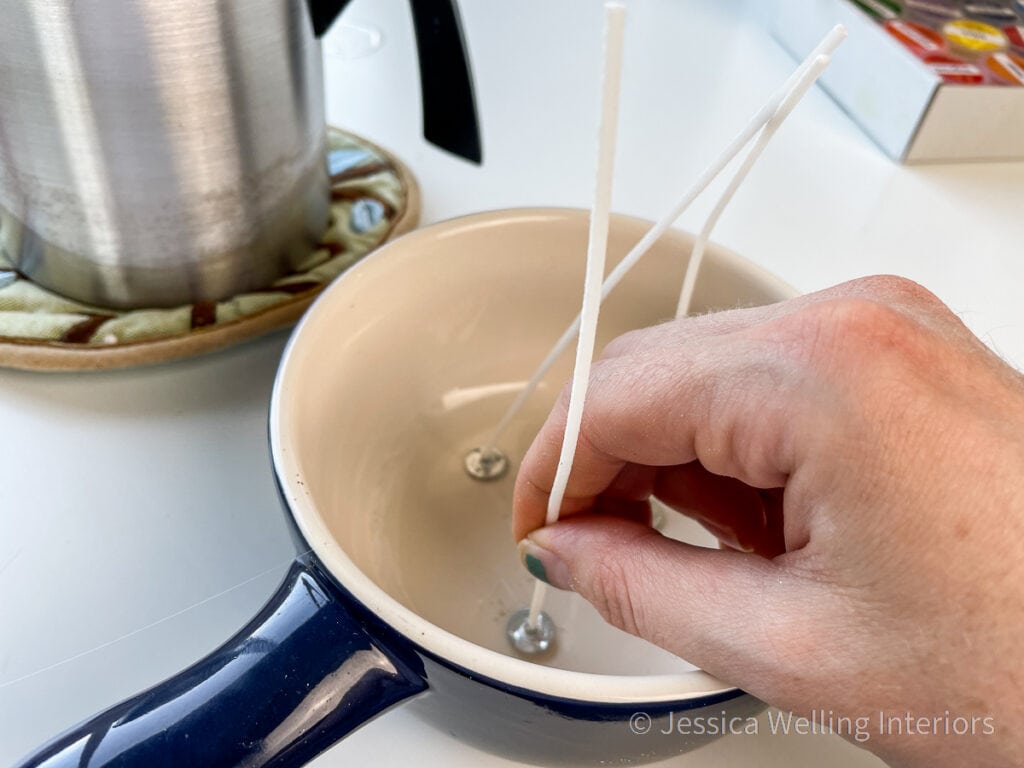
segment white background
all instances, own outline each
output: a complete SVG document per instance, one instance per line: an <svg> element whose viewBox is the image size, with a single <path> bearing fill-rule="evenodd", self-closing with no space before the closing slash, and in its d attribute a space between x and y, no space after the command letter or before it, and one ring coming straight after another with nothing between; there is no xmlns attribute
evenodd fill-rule
<svg viewBox="0 0 1024 768"><path fill-rule="evenodd" d="M204 358L132 371L81 375L44 375L0 370L0 763L8 764L66 726L173 673L214 647L250 617L276 586L292 552L270 477L265 420L271 382L286 334L280 333ZM783 128L720 225L716 239L762 264L805 292L868 273L895 272L923 282L955 309L982 338L1015 364L1024 359L1023 321L1024 163L903 168L890 162L823 93L814 90ZM482 168L458 160L422 141L412 31L405 0L355 0L325 43L328 119L389 147L410 165L423 186L423 223L478 210L524 205L588 206L592 185L600 44L600 4L580 0L462 1L462 16L475 71L485 155ZM759 2L636 0L629 7L615 210L655 219L667 211L693 178L787 75L794 64L763 30ZM399 707L319 757L315 765L406 766L412 754L424 765L497 766L511 763L462 746ZM678 766L871 766L880 762L831 736L779 737L763 733L757 737L734 737L669 763ZM364 29L380 32L380 45L366 56L351 57ZM697 228L710 204L702 200L680 225Z"/></svg>

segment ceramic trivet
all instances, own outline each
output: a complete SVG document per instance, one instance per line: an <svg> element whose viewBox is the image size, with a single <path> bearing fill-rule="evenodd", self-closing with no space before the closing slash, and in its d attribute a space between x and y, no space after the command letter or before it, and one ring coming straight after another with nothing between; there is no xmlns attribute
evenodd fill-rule
<svg viewBox="0 0 1024 768"><path fill-rule="evenodd" d="M294 323L317 295L329 283L351 265L387 241L415 227L419 213L419 190L411 173L399 160L365 139L333 127L327 133L332 202L330 223L319 245L297 271L280 279L263 290L247 292L219 302L204 302L172 308L116 310L82 304L44 289L11 268L0 249L0 366L32 370L94 370L150 364L210 352Z"/></svg>

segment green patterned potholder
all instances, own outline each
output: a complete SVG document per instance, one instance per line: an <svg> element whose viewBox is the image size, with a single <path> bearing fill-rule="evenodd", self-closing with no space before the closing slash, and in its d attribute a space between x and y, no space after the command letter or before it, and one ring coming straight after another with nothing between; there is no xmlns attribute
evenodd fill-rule
<svg viewBox="0 0 1024 768"><path fill-rule="evenodd" d="M12 269L10 260L0 246L0 366L44 370L98 369L143 364L206 352L293 322L322 288L358 260L390 238L414 227L418 216L418 191L409 170L386 152L358 136L333 128L328 131L328 155L332 196L331 221L318 246L297 270L262 290L245 293L220 302L205 302L165 309L116 310L82 304L46 290Z"/></svg>

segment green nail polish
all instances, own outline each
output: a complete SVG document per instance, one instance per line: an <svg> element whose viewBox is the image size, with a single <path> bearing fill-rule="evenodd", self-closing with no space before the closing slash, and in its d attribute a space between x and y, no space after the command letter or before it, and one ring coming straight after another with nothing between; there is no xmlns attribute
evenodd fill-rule
<svg viewBox="0 0 1024 768"><path fill-rule="evenodd" d="M531 554L524 555L524 564L531 575L544 582L550 584L546 569L542 561L537 557Z"/></svg>
<svg viewBox="0 0 1024 768"><path fill-rule="evenodd" d="M551 551L542 547L530 537L521 541L518 546L522 564L533 577L557 589L572 590L572 577L565 563ZM545 532L541 530L535 534L541 537Z"/></svg>

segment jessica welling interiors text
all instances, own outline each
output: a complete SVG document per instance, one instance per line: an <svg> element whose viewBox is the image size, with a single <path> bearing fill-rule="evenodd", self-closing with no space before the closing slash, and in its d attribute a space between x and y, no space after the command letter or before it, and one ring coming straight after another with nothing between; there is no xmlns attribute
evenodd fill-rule
<svg viewBox="0 0 1024 768"><path fill-rule="evenodd" d="M920 715L909 712L881 712L859 716L838 715L831 710L814 710L805 717L769 708L763 718L731 716L724 711L716 715L692 716L670 712L667 721L656 723L644 712L634 713L629 722L630 730L637 735L665 735L674 734L700 736L705 735L756 735L766 729L773 735L809 735L834 734L862 744L878 736L906 735L915 736L941 736L992 735L997 731L994 717L986 715L952 713L948 710L936 715Z"/></svg>

